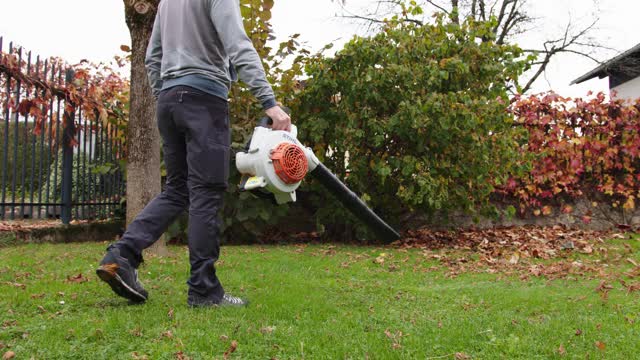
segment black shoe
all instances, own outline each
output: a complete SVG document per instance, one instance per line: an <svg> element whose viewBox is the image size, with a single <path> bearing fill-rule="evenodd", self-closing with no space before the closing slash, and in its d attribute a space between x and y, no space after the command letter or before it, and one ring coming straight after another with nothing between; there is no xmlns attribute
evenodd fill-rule
<svg viewBox="0 0 640 360"><path fill-rule="evenodd" d="M211 300L202 299L194 296L189 296L188 301L188 305L191 307L243 307L248 305L248 300L233 296L225 293L221 301L215 302Z"/></svg>
<svg viewBox="0 0 640 360"><path fill-rule="evenodd" d="M110 247L107 253L101 262L99 267L96 271L97 275L110 286L115 293L120 296L126 298L135 303L141 303L146 301L148 297L148 293L143 287L138 280L137 271L126 258L122 257L118 248Z"/></svg>

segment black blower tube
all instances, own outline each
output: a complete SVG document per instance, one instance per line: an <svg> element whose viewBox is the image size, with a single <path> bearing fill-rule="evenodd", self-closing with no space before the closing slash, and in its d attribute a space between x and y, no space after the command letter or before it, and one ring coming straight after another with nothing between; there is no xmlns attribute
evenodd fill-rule
<svg viewBox="0 0 640 360"><path fill-rule="evenodd" d="M376 214L352 191L333 174L327 167L320 163L310 174L324 186L349 210L358 218L371 228L374 232L386 242L389 243L399 239L400 235Z"/></svg>

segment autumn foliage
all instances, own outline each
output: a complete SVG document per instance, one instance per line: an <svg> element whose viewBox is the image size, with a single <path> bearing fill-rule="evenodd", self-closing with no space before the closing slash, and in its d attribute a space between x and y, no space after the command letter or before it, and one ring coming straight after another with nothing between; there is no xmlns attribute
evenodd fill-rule
<svg viewBox="0 0 640 360"><path fill-rule="evenodd" d="M589 99L568 99L552 93L541 96L516 96L509 109L515 119L515 126L525 127L529 139L519 148L523 159L532 158L530 163L524 164L530 169L519 176L511 176L505 184L498 184L496 194L514 198L518 201L520 214L531 213L537 215L550 215L552 207L560 206L563 212L569 213L573 210L571 205L577 198L586 198L595 204L602 203L626 210L635 209L635 203L640 193L640 99L633 102L618 100L609 100L601 93ZM588 216L583 220L590 221Z"/></svg>
<svg viewBox="0 0 640 360"><path fill-rule="evenodd" d="M100 121L107 126L125 127L128 115L128 103L129 81L120 75L119 68L126 66L127 62L122 57L116 57L114 65L94 64L84 61L73 66L58 58L52 58L42 61L38 58L33 60L31 54L20 48L16 47L9 52L0 54L0 74L0 99L3 99L2 111L16 113L34 122L33 132L38 135L44 130L56 137L55 119L62 118L62 114L47 111L54 102L60 101L63 106L61 110L67 113L84 114L84 118L94 122Z"/></svg>

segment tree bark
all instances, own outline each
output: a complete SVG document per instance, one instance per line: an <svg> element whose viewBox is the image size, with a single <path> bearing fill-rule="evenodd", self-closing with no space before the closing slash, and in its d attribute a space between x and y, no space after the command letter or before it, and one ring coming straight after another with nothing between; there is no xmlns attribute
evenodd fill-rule
<svg viewBox="0 0 640 360"><path fill-rule="evenodd" d="M127 225L131 222L135 217L161 190L160 155L160 136L156 125L155 102L149 85L144 62L147 47L151 34L159 0L124 0L126 21L131 37L131 76L130 99L130 116L128 125L127 144ZM165 242L163 238L147 250L151 253L158 255L165 255L167 251Z"/></svg>

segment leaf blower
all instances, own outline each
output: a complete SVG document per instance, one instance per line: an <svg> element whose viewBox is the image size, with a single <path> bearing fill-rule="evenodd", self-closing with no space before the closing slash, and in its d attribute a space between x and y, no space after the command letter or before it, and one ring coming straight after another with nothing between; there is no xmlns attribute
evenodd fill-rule
<svg viewBox="0 0 640 360"><path fill-rule="evenodd" d="M358 218L371 228L376 235L386 242L391 242L399 239L400 235L369 208L364 202L321 163L310 148L303 146L297 138L297 128L293 124L290 131L272 130L269 126L273 123L270 118L264 117L260 121L244 151L236 153L236 166L242 176L240 191L252 191L258 195L263 194L272 195L278 205L296 201L296 190L300 185L303 179L309 174L325 187L349 210Z"/></svg>

